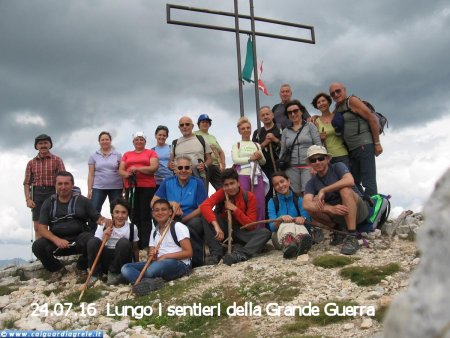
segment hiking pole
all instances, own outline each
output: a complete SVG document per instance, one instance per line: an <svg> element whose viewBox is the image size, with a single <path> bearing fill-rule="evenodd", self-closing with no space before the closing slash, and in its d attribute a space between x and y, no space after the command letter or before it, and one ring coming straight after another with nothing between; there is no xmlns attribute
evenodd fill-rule
<svg viewBox="0 0 450 338"><path fill-rule="evenodd" d="M155 248L155 249L154 253L149 256L147 260L145 265L141 271L138 277L133 285L133 287L140 283L148 267L150 266L151 262L155 257L155 256L159 249L163 241L171 226L172 221L173 221L176 216L176 214L178 211L179 207L178 207L173 211L172 215L167 222L162 234ZM132 293L131 289L127 297L130 297ZM157 231L156 228L155 231Z"/></svg>
<svg viewBox="0 0 450 338"><path fill-rule="evenodd" d="M78 300L80 301L84 293L88 286L88 284L92 276L100 258L103 250L106 244L106 243L110 237L109 235L105 235L102 241L101 245L99 249L96 257L90 269L89 273L85 282L83 286L82 287L80 295Z"/></svg>
<svg viewBox="0 0 450 338"><path fill-rule="evenodd" d="M128 196L128 200L131 205L131 212L130 219L133 223L134 222L134 218L135 198L135 190L137 181L135 172L132 172L128 178L129 187Z"/></svg>
<svg viewBox="0 0 450 338"><path fill-rule="evenodd" d="M254 188L254 180L256 172L257 162L258 161L251 161L253 162L253 166L251 175L250 179L251 177L251 191L253 194Z"/></svg>
<svg viewBox="0 0 450 338"><path fill-rule="evenodd" d="M31 248L30 257L30 263L34 262L33 261L33 254L32 247L34 240L34 236L35 230L34 225L33 214L34 208L31 208L32 220L31 234L30 245L31 243L30 250ZM30 193L30 197L34 203L34 188L32 183L33 177L31 174L31 180Z"/></svg>
<svg viewBox="0 0 450 338"><path fill-rule="evenodd" d="M228 228L228 234L227 253L230 254L231 254L232 250L232 217L231 210L227 210ZM229 197L227 193L225 192L224 191L226 201L229 202Z"/></svg>
<svg viewBox="0 0 450 338"><path fill-rule="evenodd" d="M271 160L273 165L274 171L274 172L278 171L278 170L274 156L273 152L272 143L269 143L269 151Z"/></svg>
<svg viewBox="0 0 450 338"><path fill-rule="evenodd" d="M278 219L273 219L261 220L249 223L240 227L240 229L245 229L253 225L260 224L275 222L280 222L283 220L280 218L276 218Z"/></svg>

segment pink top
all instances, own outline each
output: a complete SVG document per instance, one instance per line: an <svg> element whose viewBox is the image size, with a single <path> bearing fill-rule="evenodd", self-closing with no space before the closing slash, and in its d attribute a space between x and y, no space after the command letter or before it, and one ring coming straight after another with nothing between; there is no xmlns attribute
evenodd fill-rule
<svg viewBox="0 0 450 338"><path fill-rule="evenodd" d="M125 170L128 171L130 167L134 166L140 168L140 167L149 166L151 158L158 158L157 153L153 150L148 149L144 149L141 153L137 153L134 151L129 151L124 154L121 161L125 162ZM136 172L136 176L137 182L136 187L156 187L156 182L153 174L144 174L140 172ZM129 184L128 179L124 179L126 188L129 188Z"/></svg>

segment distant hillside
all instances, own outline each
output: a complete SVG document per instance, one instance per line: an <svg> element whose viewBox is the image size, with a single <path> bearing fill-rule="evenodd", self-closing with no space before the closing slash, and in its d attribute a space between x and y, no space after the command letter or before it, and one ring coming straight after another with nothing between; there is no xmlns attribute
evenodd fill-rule
<svg viewBox="0 0 450 338"><path fill-rule="evenodd" d="M21 258L13 258L15 259L0 260L0 268L7 266L14 265L18 266L21 265L26 264L29 262Z"/></svg>

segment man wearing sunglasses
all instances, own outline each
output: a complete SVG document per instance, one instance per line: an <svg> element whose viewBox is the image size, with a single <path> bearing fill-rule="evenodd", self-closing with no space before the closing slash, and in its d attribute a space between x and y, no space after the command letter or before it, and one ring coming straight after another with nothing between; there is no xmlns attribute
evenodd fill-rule
<svg viewBox="0 0 450 338"><path fill-rule="evenodd" d="M330 164L331 156L323 146L312 145L307 152L307 162L316 173L308 182L306 186L303 201L303 208L310 214L314 221L332 228L337 227L342 230L346 228L349 234L343 240L343 245L341 249L341 254L351 255L356 253L359 248L359 243L355 236L357 224L362 222L368 217L368 205L362 198L362 193L355 187L355 183L352 175L347 167L341 162ZM335 237L330 244L336 245L340 242Z"/></svg>
<svg viewBox="0 0 450 338"><path fill-rule="evenodd" d="M151 206L157 199L165 199L170 202L173 209L177 210L177 219L187 226L190 232L190 237L193 250L192 265L195 267L203 265L203 226L199 206L208 196L202 180L196 177L192 176L192 169L191 158L186 155L181 155L176 157L174 164L174 168L175 176L167 178L162 182L151 201Z"/></svg>
<svg viewBox="0 0 450 338"><path fill-rule="evenodd" d="M353 176L357 187L361 192L369 196L377 194L376 170L375 157L384 152L380 142L378 125L374 115L364 103L357 97L353 95L347 96L346 89L342 83L332 83L329 89L330 95L336 103L335 112L342 112L345 122L343 135L344 141L349 151L350 167Z"/></svg>

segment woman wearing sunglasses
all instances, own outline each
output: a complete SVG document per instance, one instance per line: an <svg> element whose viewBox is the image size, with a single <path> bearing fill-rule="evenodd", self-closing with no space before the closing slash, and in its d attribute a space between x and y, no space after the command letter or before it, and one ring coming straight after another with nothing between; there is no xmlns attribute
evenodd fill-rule
<svg viewBox="0 0 450 338"><path fill-rule="evenodd" d="M315 120L315 124L320 134L321 141L328 151L332 156L331 163L342 162L349 168L349 158L347 149L341 136L336 135L335 130L331 123L335 114L329 110L332 102L331 96L323 92L321 92L314 97L311 103L314 107L321 112L321 116L318 116Z"/></svg>
<svg viewBox="0 0 450 338"><path fill-rule="evenodd" d="M281 221L269 223L269 228L274 234L272 238L275 248L280 248L283 252L283 258L293 258L308 252L312 245L313 240L309 232L305 226L305 221L310 221L310 217L302 206L303 198L294 194L290 187L290 181L287 175L283 172L278 171L271 176L272 183L276 194L268 203L268 214L270 219L281 219Z"/></svg>
<svg viewBox="0 0 450 338"><path fill-rule="evenodd" d="M307 182L311 178L310 169L306 162L306 153L308 148L312 145L321 145L320 136L317 129L314 124L305 121L302 117L306 109L298 100L291 100L286 104L285 111L286 115L292 123L292 126L285 128L282 133L281 143L280 158L282 158L285 152L291 152L290 165L285 171L286 175L289 177L293 191L299 195L303 193Z"/></svg>

